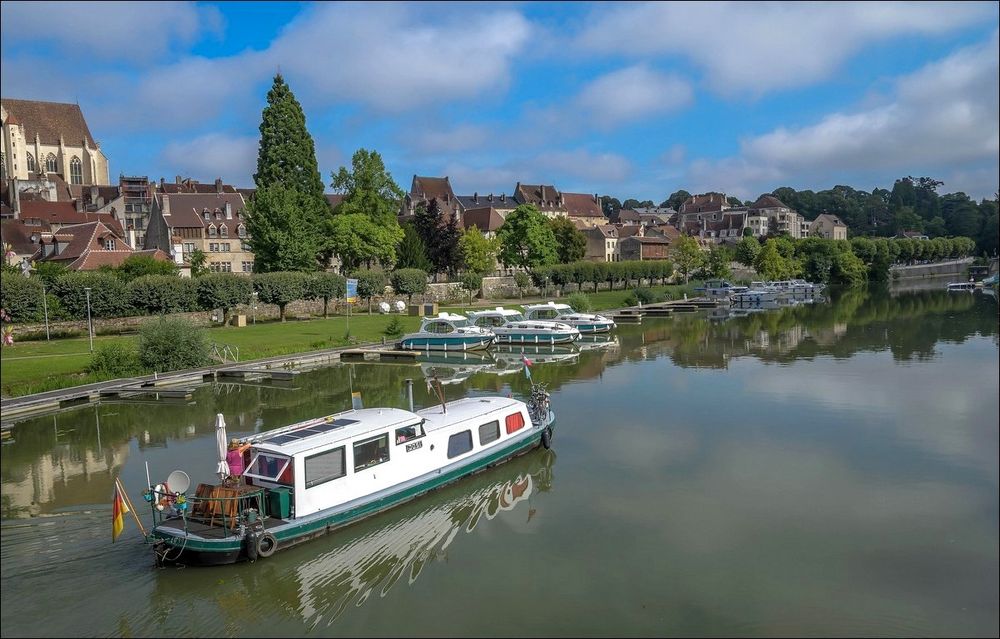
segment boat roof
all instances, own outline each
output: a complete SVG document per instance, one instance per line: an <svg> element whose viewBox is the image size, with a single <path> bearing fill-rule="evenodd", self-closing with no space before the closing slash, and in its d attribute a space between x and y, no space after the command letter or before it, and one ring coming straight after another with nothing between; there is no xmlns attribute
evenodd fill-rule
<svg viewBox="0 0 1000 639"><path fill-rule="evenodd" d="M468 317L475 317L495 315L499 314L503 316L521 315L520 311L510 309L506 309L502 307L496 307L495 309L491 309L479 311L472 311L468 312Z"/></svg>
<svg viewBox="0 0 1000 639"><path fill-rule="evenodd" d="M456 400L447 403L447 413L443 412L443 407L439 404L417 411L417 415L426 420L424 427L429 432L445 426L470 420L475 420L482 423L485 418L493 417L499 419L515 410L519 410L524 407L524 402L511 398L492 396L488 397L473 397Z"/></svg>
<svg viewBox="0 0 1000 639"><path fill-rule="evenodd" d="M424 317L423 320L426 321L445 320L446 321L458 321L467 320L467 317L459 314L454 314L446 312L441 312L436 316L432 316Z"/></svg>
<svg viewBox="0 0 1000 639"><path fill-rule="evenodd" d="M551 301L545 302L547 303L528 305L524 306L525 310L532 309L552 308L559 309L567 309L571 308L568 304L562 303L558 303Z"/></svg>
<svg viewBox="0 0 1000 639"><path fill-rule="evenodd" d="M290 456L306 451L328 446L337 442L352 439L367 432L372 432L418 422L421 418L413 412L396 408L370 408L352 410L303 421L252 438L253 445L259 450L268 451Z"/></svg>

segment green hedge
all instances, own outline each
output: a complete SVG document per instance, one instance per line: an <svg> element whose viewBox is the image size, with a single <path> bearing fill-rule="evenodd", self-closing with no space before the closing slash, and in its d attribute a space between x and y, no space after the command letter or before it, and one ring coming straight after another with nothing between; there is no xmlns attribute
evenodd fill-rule
<svg viewBox="0 0 1000 639"><path fill-rule="evenodd" d="M0 305L9 316L13 322L34 322L43 320L43 288L40 280L26 278L19 274L4 272L0 275Z"/></svg>

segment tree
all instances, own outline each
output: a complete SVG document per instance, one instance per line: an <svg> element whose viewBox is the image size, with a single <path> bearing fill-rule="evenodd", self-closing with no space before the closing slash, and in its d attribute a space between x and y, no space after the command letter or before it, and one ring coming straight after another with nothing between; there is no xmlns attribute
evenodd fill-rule
<svg viewBox="0 0 1000 639"><path fill-rule="evenodd" d="M281 75L277 73L267 96L267 104L262 113L257 168L254 178L258 191L252 199L259 200L248 212L248 216L262 218L259 227L273 230L272 234L257 240L250 231L250 241L255 253L255 262L261 263L261 256L255 243L264 248L262 270L314 270L315 266L308 268L290 267L281 263L271 264L272 256L281 256L282 261L292 259L293 264L298 265L305 259L299 254L309 249L317 251L312 260L326 260L330 249L323 241L322 229L330 215L329 205L324 195L324 186L318 168L313 140L307 129L303 110ZM298 232L289 228L292 223L305 224L305 232L314 234L306 247L295 247ZM298 216L284 223L281 217L291 207L298 207ZM268 193L277 187L282 187L283 193Z"/></svg>
<svg viewBox="0 0 1000 639"><path fill-rule="evenodd" d="M371 314L372 310L372 298L376 296L384 294L385 280L385 272L368 269L364 269L355 272L352 277L358 279L357 290L358 296L368 301L368 313Z"/></svg>
<svg viewBox="0 0 1000 639"><path fill-rule="evenodd" d="M147 321L140 329L138 352L141 365L148 370L163 372L191 368L204 365L209 361L209 347L205 330L179 318L162 317L157 320Z"/></svg>
<svg viewBox="0 0 1000 639"><path fill-rule="evenodd" d="M439 201L434 197L427 206L420 204L415 212L414 226L425 246L428 258L435 273L444 272L455 272L462 258L462 253L459 247L459 242L461 235L455 215L442 211Z"/></svg>
<svg viewBox="0 0 1000 639"><path fill-rule="evenodd" d="M207 255L200 249L196 249L190 254L189 262L192 278L197 278L209 272L207 266Z"/></svg>
<svg viewBox="0 0 1000 639"><path fill-rule="evenodd" d="M403 193L385 168L382 158L377 152L361 148L352 156L352 169L341 166L336 174L332 174L332 188L344 194L344 198L334 211L331 242L334 252L344 259L342 250L353 250L352 265L343 260L346 268L362 263L370 264L377 259L386 268L391 268L396 262L395 250L405 236L396 219ZM360 224L362 216L368 218L369 223L364 230L353 233L356 224ZM374 233L372 227L379 229L379 233Z"/></svg>
<svg viewBox="0 0 1000 639"><path fill-rule="evenodd" d="M735 256L737 261L746 266L753 267L757 256L761 249L760 241L753 237L744 237L737 243Z"/></svg>
<svg viewBox="0 0 1000 639"><path fill-rule="evenodd" d="M126 284L126 291L129 303L135 310L145 313L154 314L164 314L197 310L198 306L197 289L197 281L189 278L181 278L174 275L145 275L136 278Z"/></svg>
<svg viewBox="0 0 1000 639"><path fill-rule="evenodd" d="M641 208L641 202L634 198L630 198L622 202L621 208L628 210L633 210L637 208Z"/></svg>
<svg viewBox="0 0 1000 639"><path fill-rule="evenodd" d="M394 266L396 255L396 248L401 240L402 232L397 223L394 229L380 225L365 214L337 214L328 222L327 230L333 251L341 258L343 271L350 272L364 264L370 266L376 261L386 267Z"/></svg>
<svg viewBox="0 0 1000 639"><path fill-rule="evenodd" d="M663 204L664 205L679 211L681 206L687 199L691 197L691 194L685 190L681 189L671 194Z"/></svg>
<svg viewBox="0 0 1000 639"><path fill-rule="evenodd" d="M322 299L324 303L323 314L324 318L328 318L328 303L330 299L335 299L343 297L346 293L346 279L342 276L338 274L329 272L319 272L311 274L306 284L305 295L306 299Z"/></svg>
<svg viewBox="0 0 1000 639"><path fill-rule="evenodd" d="M460 236L459 247L464 267L470 271L483 274L495 271L498 243L496 239L486 238L477 227L473 226Z"/></svg>
<svg viewBox="0 0 1000 639"><path fill-rule="evenodd" d="M25 278L19 273L3 272L0 276L0 306L9 316L11 322L34 322L42 318L44 312L43 305L42 283L37 278Z"/></svg>
<svg viewBox="0 0 1000 639"><path fill-rule="evenodd" d="M265 303L277 305L279 309L280 322L285 322L285 309L288 303L305 298L307 277L305 274L296 272L272 272L255 274L252 281L254 290L257 292L259 300Z"/></svg>
<svg viewBox="0 0 1000 639"><path fill-rule="evenodd" d="M69 268L64 264L57 262L53 262L43 261L34 265L33 270L33 277L39 278L46 287L52 287L58 278L71 272ZM15 273L20 274L19 270Z"/></svg>
<svg viewBox="0 0 1000 639"><path fill-rule="evenodd" d="M783 278L788 271L788 266L784 257L780 253L776 243L773 239L767 241L758 255L756 260L754 266L758 273L766 280L779 280Z"/></svg>
<svg viewBox="0 0 1000 639"><path fill-rule="evenodd" d="M607 218L612 219L616 218L622 207L621 202L616 198L606 195L600 197L600 200L603 214Z"/></svg>
<svg viewBox="0 0 1000 639"><path fill-rule="evenodd" d="M64 274L53 284L53 292L59 299L63 309L72 317L80 319L87 319L87 297L86 288L90 287L90 311L92 317L117 317L127 315L130 310L124 282L112 273L81 271Z"/></svg>
<svg viewBox="0 0 1000 639"><path fill-rule="evenodd" d="M514 281L519 293L519 298L523 298L524 290L531 284L531 279L529 275L523 271L516 271L514 274ZM595 291L596 289L596 283L595 285Z"/></svg>
<svg viewBox="0 0 1000 639"><path fill-rule="evenodd" d="M176 276L178 273L178 267L171 261L155 259L153 256L134 254L126 258L114 271L125 281L128 282L145 275L155 275Z"/></svg>
<svg viewBox="0 0 1000 639"><path fill-rule="evenodd" d="M426 271L430 271L432 267L431 263L427 257L425 245L416 230L413 224L406 224L402 226L404 233L403 239L397 249L397 257L396 268L414 268Z"/></svg>
<svg viewBox="0 0 1000 639"><path fill-rule="evenodd" d="M705 261L705 256L698 243L694 238L686 235L682 235L674 241L671 250L674 263L677 269L685 277L685 283L688 283L691 274L700 268Z"/></svg>
<svg viewBox="0 0 1000 639"><path fill-rule="evenodd" d="M319 216L314 212L310 213L303 208L303 199L299 193L280 184L270 186L259 188L250 199L246 209L246 226L249 237L247 241L254 253L254 267L257 272L288 271L314 271L318 266L317 257L320 252L321 237L313 223Z"/></svg>
<svg viewBox="0 0 1000 639"><path fill-rule="evenodd" d="M710 249L706 264L706 268L710 277L719 278L725 278L730 277L732 273L730 266L731 256L729 250L721 246L715 246Z"/></svg>
<svg viewBox="0 0 1000 639"><path fill-rule="evenodd" d="M408 302L412 302L412 298L414 294L421 294L427 291L428 285L427 279L428 275L425 271L417 269L398 269L391 274L390 279L390 283L397 294L404 294L408 296Z"/></svg>
<svg viewBox="0 0 1000 639"><path fill-rule="evenodd" d="M250 279L230 273L210 273L198 278L198 297L202 307L208 309L222 308L223 314L223 323L228 322L230 310L237 305L249 303L252 290Z"/></svg>
<svg viewBox="0 0 1000 639"><path fill-rule="evenodd" d="M556 239L544 216L532 205L521 205L508 214L497 234L500 246L499 259L507 266L532 267L553 264L558 261Z"/></svg>
<svg viewBox="0 0 1000 639"><path fill-rule="evenodd" d="M469 304L471 307L473 295L482 287L483 278L481 274L472 271L468 271L462 277L460 283L461 288L469 293Z"/></svg>
<svg viewBox="0 0 1000 639"><path fill-rule="evenodd" d="M572 263L583 259L586 253L587 239L585 235L577 229L574 223L568 217L558 217L548 221L557 242L557 253L560 263Z"/></svg>

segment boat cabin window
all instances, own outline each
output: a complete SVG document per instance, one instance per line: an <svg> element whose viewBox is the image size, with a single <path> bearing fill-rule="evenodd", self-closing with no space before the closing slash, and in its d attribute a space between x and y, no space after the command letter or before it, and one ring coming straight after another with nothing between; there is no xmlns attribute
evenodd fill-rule
<svg viewBox="0 0 1000 639"><path fill-rule="evenodd" d="M456 328L468 327L472 325L468 319L463 318L461 319L453 320L452 323Z"/></svg>
<svg viewBox="0 0 1000 639"><path fill-rule="evenodd" d="M506 416L506 430L507 434L511 434L523 428L525 424L523 415L519 412Z"/></svg>
<svg viewBox="0 0 1000 639"><path fill-rule="evenodd" d="M476 319L475 324L476 326L485 327L487 328L504 326L506 322L505 322L504 318L497 316L484 316Z"/></svg>
<svg viewBox="0 0 1000 639"><path fill-rule="evenodd" d="M355 472L389 461L388 432L377 437L354 443L353 447L354 455L354 468Z"/></svg>
<svg viewBox="0 0 1000 639"><path fill-rule="evenodd" d="M447 455L449 459L459 456L472 450L473 447L471 431L466 430L450 436L448 444L448 451Z"/></svg>
<svg viewBox="0 0 1000 639"><path fill-rule="evenodd" d="M293 466L290 458L264 453L258 453L251 463L249 469L244 472L245 476L291 486L293 482Z"/></svg>
<svg viewBox="0 0 1000 639"><path fill-rule="evenodd" d="M425 433L423 429L423 421L418 424L415 424L395 429L395 442L397 445L409 441L423 437Z"/></svg>
<svg viewBox="0 0 1000 639"><path fill-rule="evenodd" d="M553 319L559 315L559 311L552 309L542 309L535 312L534 317L536 319L544 319L542 320Z"/></svg>
<svg viewBox="0 0 1000 639"><path fill-rule="evenodd" d="M479 426L479 437L480 445L486 445L499 439L500 435L499 421L496 420Z"/></svg>
<svg viewBox="0 0 1000 639"><path fill-rule="evenodd" d="M306 488L311 488L346 475L345 460L345 450L343 446L332 450L322 452L305 458L305 482Z"/></svg>
<svg viewBox="0 0 1000 639"><path fill-rule="evenodd" d="M508 322L525 321L525 319L523 315L519 313L513 314L507 316L506 318Z"/></svg>
<svg viewBox="0 0 1000 639"><path fill-rule="evenodd" d="M454 331L454 327L450 324L446 322L431 322L426 325L425 331L431 333L449 333Z"/></svg>

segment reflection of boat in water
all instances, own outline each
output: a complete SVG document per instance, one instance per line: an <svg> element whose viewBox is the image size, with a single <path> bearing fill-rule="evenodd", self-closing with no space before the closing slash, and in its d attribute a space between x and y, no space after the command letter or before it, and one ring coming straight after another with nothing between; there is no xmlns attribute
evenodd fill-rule
<svg viewBox="0 0 1000 639"><path fill-rule="evenodd" d="M351 605L362 606L375 592L383 598L400 579L412 586L425 568L434 560L445 557L454 539L462 532L471 533L478 525L517 510L521 511L521 520L530 519L535 513L528 506L530 497L551 488L554 453L537 451L434 495L430 504L406 508L402 515L373 523L376 527L294 568L301 594L300 613L307 620L332 622Z"/></svg>
<svg viewBox="0 0 1000 639"><path fill-rule="evenodd" d="M542 364L555 363L573 363L579 358L579 352L571 346L564 346L554 345L548 346L536 345L496 345L491 349L495 362L495 368L493 372L500 374L523 371L524 365L522 356L529 358L533 366Z"/></svg>
<svg viewBox="0 0 1000 639"><path fill-rule="evenodd" d="M598 350L605 349L614 350L619 348L619 341L617 336L606 334L590 334L588 335L582 335L580 339L575 344L576 348L580 351Z"/></svg>
<svg viewBox="0 0 1000 639"><path fill-rule="evenodd" d="M970 281L971 282L949 282L947 285L947 291L972 291L976 289L980 285L974 282Z"/></svg>
<svg viewBox="0 0 1000 639"><path fill-rule="evenodd" d="M456 384L465 381L475 373L490 370L494 364L493 359L484 352L435 352L431 351L417 355L416 360L420 365L423 375L427 379L437 378L442 384Z"/></svg>
<svg viewBox="0 0 1000 639"><path fill-rule="evenodd" d="M776 299L769 299L760 301L732 301L730 309L730 316L738 316L752 313L778 309L783 307Z"/></svg>

